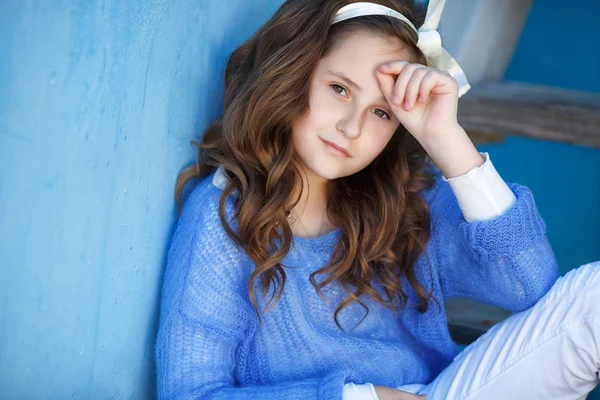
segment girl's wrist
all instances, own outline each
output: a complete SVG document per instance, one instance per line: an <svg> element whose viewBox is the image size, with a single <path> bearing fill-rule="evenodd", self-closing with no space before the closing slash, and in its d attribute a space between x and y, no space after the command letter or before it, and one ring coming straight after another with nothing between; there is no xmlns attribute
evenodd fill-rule
<svg viewBox="0 0 600 400"><path fill-rule="evenodd" d="M458 125L449 129L442 134L434 138L431 138L421 144L430 157L446 178L450 178L462 175L474 168L482 165L485 161L476 148L462 127Z"/></svg>

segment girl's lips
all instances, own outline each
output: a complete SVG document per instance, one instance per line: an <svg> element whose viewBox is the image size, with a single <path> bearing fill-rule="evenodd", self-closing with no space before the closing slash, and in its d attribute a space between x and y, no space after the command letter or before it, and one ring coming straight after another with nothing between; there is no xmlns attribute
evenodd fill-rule
<svg viewBox="0 0 600 400"><path fill-rule="evenodd" d="M351 158L351 156L347 150L333 143L328 141L321 138L319 138L324 144L327 150L332 154L339 157Z"/></svg>

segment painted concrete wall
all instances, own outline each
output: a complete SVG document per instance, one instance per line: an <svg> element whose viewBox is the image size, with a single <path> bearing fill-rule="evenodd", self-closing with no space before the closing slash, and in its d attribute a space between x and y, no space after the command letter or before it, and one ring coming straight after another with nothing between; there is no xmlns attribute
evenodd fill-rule
<svg viewBox="0 0 600 400"><path fill-rule="evenodd" d="M194 158L188 141L221 111L221 75L226 56L274 12L281 0L229 0L225 8L221 0L136 1L90 0L21 1L9 0L0 3L0 191L0 399L118 398L137 399L153 396L153 350L161 276L174 213L172 190L177 172ZM532 187L564 269L599 258L600 218L598 212L600 162L596 150L512 138L505 144L491 148L495 163L508 180L520 181ZM587 62L574 77L566 77L564 68L535 44L551 36L561 48L566 44L556 32L556 15L569 16L559 23L598 34L591 17L599 13L564 9L558 0L536 2L507 78L576 88L586 83L597 92L600 85L594 73L600 52L577 52ZM575 183L572 191L556 190L548 175Z"/></svg>
<svg viewBox="0 0 600 400"><path fill-rule="evenodd" d="M153 349L162 270L174 213L173 190L177 172L194 158L189 142L209 120L221 113L221 78L226 56L275 11L281 2L264 0L228 0L226 8L222 0L132 1L52 0L0 1L0 303L0 399L139 399L152 397L154 377Z"/></svg>
<svg viewBox="0 0 600 400"><path fill-rule="evenodd" d="M482 147L483 150L489 150L498 169L506 180L523 183L533 190L538 207L547 223L549 240L554 248L563 273L580 265L600 259L600 150L564 144L515 137L507 140L504 144ZM535 1L512 60L504 79L600 93L600 27L595 18L600 12L600 3L589 0L566 2L559 0Z"/></svg>

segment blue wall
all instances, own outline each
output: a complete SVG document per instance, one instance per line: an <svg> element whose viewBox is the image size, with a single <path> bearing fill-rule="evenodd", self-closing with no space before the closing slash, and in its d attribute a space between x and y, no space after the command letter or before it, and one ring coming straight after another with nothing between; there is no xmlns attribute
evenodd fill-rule
<svg viewBox="0 0 600 400"><path fill-rule="evenodd" d="M482 150L489 151L497 168L506 180L525 184L533 190L537 205L547 224L549 239L555 251L562 273L586 263L600 259L600 150L552 142L519 138L514 137L499 145L481 146ZM600 3L587 0L568 2L560 0L535 1L514 55L504 79L600 93L600 26L595 19L600 13Z"/></svg>
<svg viewBox="0 0 600 400"><path fill-rule="evenodd" d="M264 0L228 0L226 8L222 0L140 1L42 0L32 1L7 0L0 2L0 251L0 399L147 398L153 393L154 371L153 351L162 270L174 213L173 190L177 172L194 158L189 142L209 120L218 116L222 107L222 73L226 56L274 12L280 2Z"/></svg>
<svg viewBox="0 0 600 400"><path fill-rule="evenodd" d="M177 172L194 158L188 141L221 111L221 77L226 56L276 10L281 0L229 0L224 8L222 0L136 1L127 2L79 0L32 1L4 0L0 8L0 186L0 398L62 399L67 398L148 398L153 391L153 350L162 270L174 214L172 192ZM599 156L596 150L514 138L501 145L489 147L495 163L506 179L525 183L533 189L564 270L600 257ZM584 29L600 38L594 18L600 9L571 9L556 0L534 3L534 10L506 78L599 91L600 83L594 73L600 52L583 51L583 43L570 41L572 30L562 37L556 26ZM581 60L576 64L566 64L540 48L550 40L562 50L557 56ZM565 190L565 180L574 187Z"/></svg>

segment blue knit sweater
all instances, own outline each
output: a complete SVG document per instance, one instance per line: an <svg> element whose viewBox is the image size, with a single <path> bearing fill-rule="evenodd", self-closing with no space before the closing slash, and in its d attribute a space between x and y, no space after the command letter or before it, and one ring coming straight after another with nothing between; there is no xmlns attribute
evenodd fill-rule
<svg viewBox="0 0 600 400"><path fill-rule="evenodd" d="M545 225L537 210L530 189L516 184L509 185L518 200L504 214L490 221L466 223L450 186L438 176L435 187L424 194L432 215L432 234L426 250L416 265L417 279L441 302L441 309L431 300L429 311L422 314L414 307L417 297L405 280L402 287L410 296L409 306L397 314L368 299L364 299L370 310L367 317L357 326L366 311L354 302L337 316L345 332L334 325L334 311L347 294L339 285L333 284L325 288L325 298L319 297L309 280L310 273L322 267L330 259L340 232L334 231L316 239L295 237L292 249L284 261L287 278L283 295L278 304L264 315L263 323L259 324L249 299L247 287L254 264L226 235L218 216L218 207L221 190L212 183L212 175L198 183L185 203L172 239L163 286L159 329L156 348L157 388L160 399L342 399L343 384L350 382L396 387L410 383L430 383L460 351L450 337L443 305L448 298L463 297L517 311L531 307L548 291L558 277L556 260L545 235ZM232 197L227 203L227 215L232 216L235 201ZM255 286L259 306L263 308L266 301Z"/></svg>

